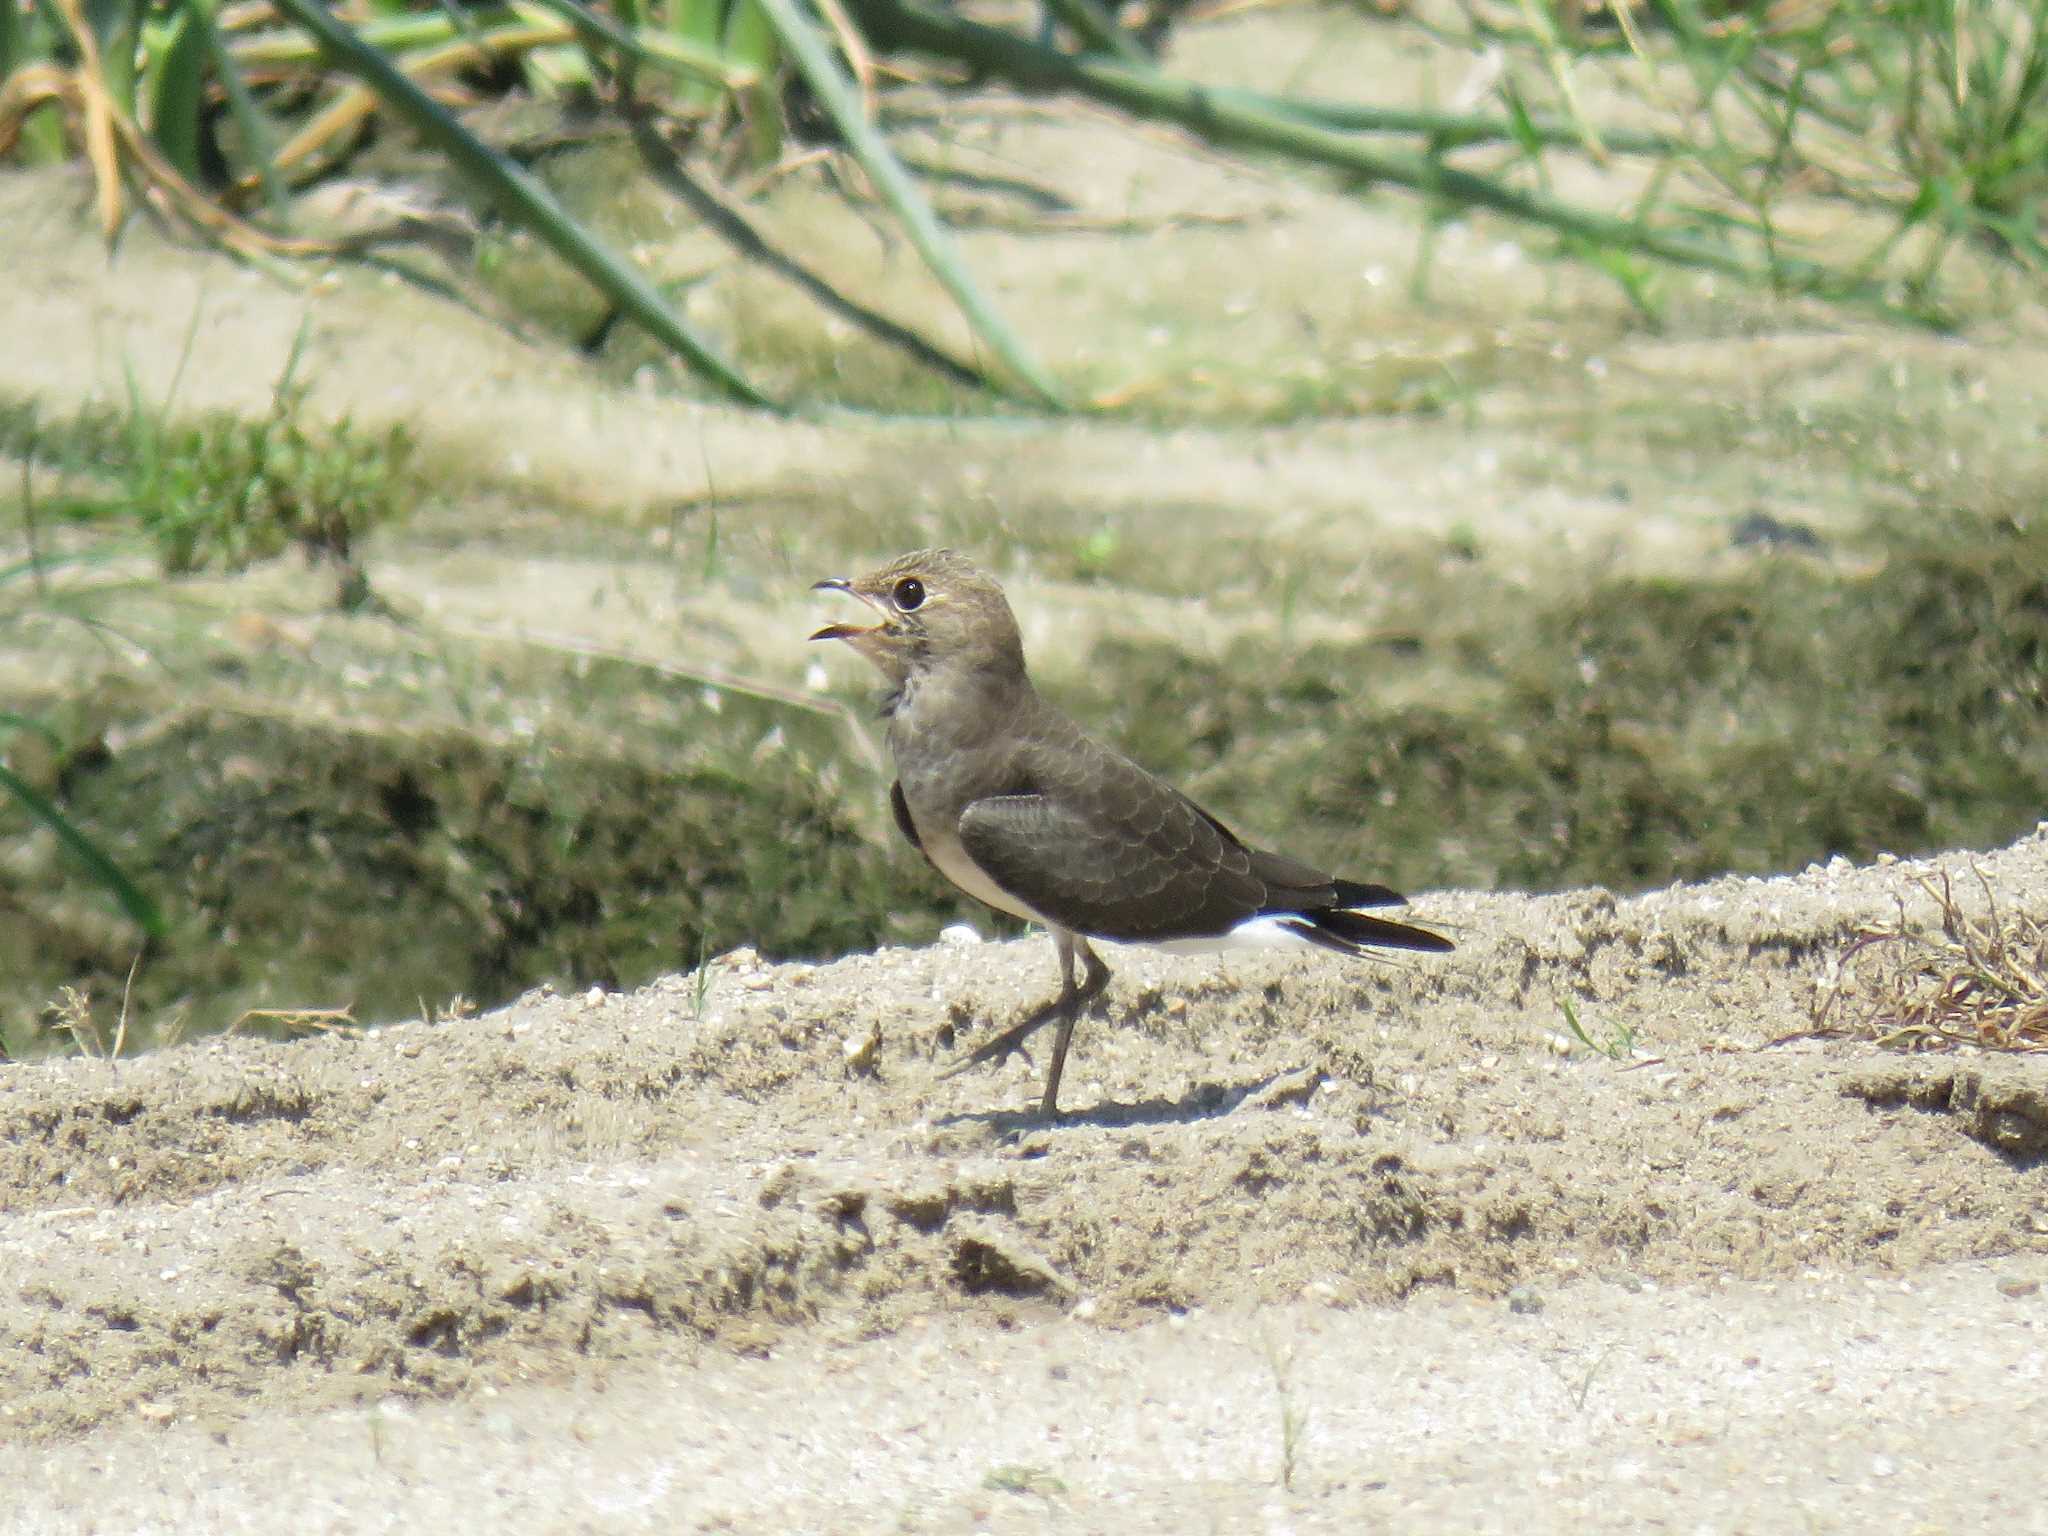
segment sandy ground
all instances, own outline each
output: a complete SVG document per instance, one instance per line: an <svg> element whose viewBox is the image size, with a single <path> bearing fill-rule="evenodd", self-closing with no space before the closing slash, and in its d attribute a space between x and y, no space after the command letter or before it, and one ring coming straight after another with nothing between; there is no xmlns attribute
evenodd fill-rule
<svg viewBox="0 0 2048 1536"><path fill-rule="evenodd" d="M704 994L681 976L628 996L532 997L496 1014L281 1045L216 1039L129 1062L13 1066L0 1079L0 1522L8 1530L1352 1530L2048 1530L2034 1472L2048 1447L2048 1060L1974 1055L1910 1056L1808 1029L1848 934L1931 909L1918 864L1838 865L1779 880L1728 880L1628 899L1436 893L1417 906L1462 938L1456 955L1397 968L1282 956L1183 960L1125 951L1105 1017L1082 1027L1057 1126L1032 1122L1038 1065L938 1074L1050 983L1049 945L954 942L806 967L727 957ZM1939 861L1974 893L1973 864L2008 908L2048 914L2048 829L1998 854ZM1563 996L1596 1041L1633 1027L1635 1054L1616 1061L1560 1039Z"/></svg>
<svg viewBox="0 0 2048 1536"><path fill-rule="evenodd" d="M729 957L704 991L680 976L627 996L535 996L493 1015L279 1045L216 1039L132 1061L0 1066L0 1531L1633 1531L2048 1531L2048 1060L1901 1054L1809 1030L1853 931L1933 908L1904 863L1612 897L1432 894L1418 908L1462 943L1446 960L1372 967L1306 959L1123 957L1105 1018L1082 1027L1057 1127L1030 1121L1043 1059L942 1080L939 1071L1051 988L1049 944L945 945L800 967ZM1075 542L1103 528L1162 552L1261 508L1273 556L1364 569L1381 542L1467 520L1530 569L1698 571L1751 504L1832 530L1856 527L1888 483L1745 451L1660 449L1603 426L1637 402L1915 406L1976 475L2019 486L2038 455L2042 330L2033 310L1979 342L1870 329L1640 328L1604 284L1526 259L1484 224L1445 230L1429 304L1409 302L1413 208L1271 176L1077 116L989 128L988 165L1095 164L1084 211L1143 214L1142 259L1115 264L1092 234L967 242L1054 360L1105 386L1215 369L1238 388L1326 359L1501 357L1459 411L1263 427L1161 430L1123 421L772 420L593 381L579 362L350 268L299 292L135 231L111 261L86 230L83 182L61 172L0 180L0 249L28 246L0 300L0 391L63 411L141 385L185 409L261 409L301 331L316 401L373 425L430 416L435 459L503 488L479 519L520 530L530 514L670 523L716 488L747 577L698 592L652 560L565 559L466 539L378 559L379 590L458 633L539 615L584 643L657 648L795 683L808 578L926 541L987 547L1010 524ZM1022 586L1034 659L1074 666L1106 626L1211 640L1264 605L1220 599L1198 569L1143 592L1052 580ZM782 243L835 252L828 271L907 319L946 323L914 264L872 241L818 239L858 218L791 199L760 214ZM1978 859L2004 904L2048 916L2048 834ZM1289 24L1304 93L1345 94L1361 77L1318 13ZM735 330L778 316L763 280L735 270L706 288ZM1562 997L1597 1041L1633 1029L1638 1051L1613 1061L1564 1035ZM53 662L34 652L0 659L40 685ZM1232 231L1181 223L1188 208L1244 220Z"/></svg>

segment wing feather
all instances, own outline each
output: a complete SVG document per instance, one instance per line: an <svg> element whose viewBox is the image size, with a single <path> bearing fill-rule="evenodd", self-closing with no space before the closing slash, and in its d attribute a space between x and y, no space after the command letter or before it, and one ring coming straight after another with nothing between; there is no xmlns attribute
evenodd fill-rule
<svg viewBox="0 0 2048 1536"><path fill-rule="evenodd" d="M1033 722L1026 746L1010 763L1005 793L970 800L958 818L962 849L996 886L1042 917L1090 937L1137 942L1213 938L1261 915L1303 915L1400 904L1404 898L1386 886L1337 879L1291 857L1247 847L1226 825L1173 787L1088 737L1063 716L1048 710ZM1356 939L1364 944L1399 942L1390 935Z"/></svg>
<svg viewBox="0 0 2048 1536"><path fill-rule="evenodd" d="M998 885L1041 913L1084 934L1109 939L1152 940L1217 934L1258 913L1268 886L1252 872L1253 855L1219 822L1172 787L1082 734L1062 717L1041 721L1037 748L1019 758L1016 793L978 799L966 806L959 823L963 847Z"/></svg>

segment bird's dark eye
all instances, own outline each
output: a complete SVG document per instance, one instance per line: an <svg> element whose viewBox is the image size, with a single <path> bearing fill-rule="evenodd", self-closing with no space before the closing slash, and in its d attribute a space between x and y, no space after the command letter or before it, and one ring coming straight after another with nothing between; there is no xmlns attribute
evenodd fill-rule
<svg viewBox="0 0 2048 1536"><path fill-rule="evenodd" d="M920 581L913 577L905 577L897 582L893 590L893 601L900 610L906 612L914 611L922 605L925 599L925 589Z"/></svg>

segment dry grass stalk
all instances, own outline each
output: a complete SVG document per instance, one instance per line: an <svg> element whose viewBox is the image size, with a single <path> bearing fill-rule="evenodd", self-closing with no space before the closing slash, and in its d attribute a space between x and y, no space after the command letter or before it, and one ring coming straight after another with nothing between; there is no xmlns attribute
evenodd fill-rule
<svg viewBox="0 0 2048 1536"><path fill-rule="evenodd" d="M1842 955L1837 980L1815 1010L1815 1032L1862 1035L1881 1045L1910 1050L1942 1050L1964 1046L2001 1051L2048 1051L2048 923L2026 912L2001 910L1988 880L1973 868L1985 898L1983 914L1973 917L1959 904L1948 876L1916 882L1935 903L1941 919L1939 935L1909 927L1902 898L1898 923L1886 929L1860 932ZM1839 999L1855 1016L1828 1023Z"/></svg>
<svg viewBox="0 0 2048 1536"><path fill-rule="evenodd" d="M59 988L59 997L46 1008L43 1027L47 1032L68 1034L81 1055L97 1059L106 1056L104 1040L92 1013L89 993L68 985Z"/></svg>
<svg viewBox="0 0 2048 1536"><path fill-rule="evenodd" d="M224 1034L232 1037L246 1024L259 1021L273 1025L287 1032L320 1032L355 1035L360 1027L353 1018L350 1006L338 1008L261 1008L244 1010L228 1027Z"/></svg>

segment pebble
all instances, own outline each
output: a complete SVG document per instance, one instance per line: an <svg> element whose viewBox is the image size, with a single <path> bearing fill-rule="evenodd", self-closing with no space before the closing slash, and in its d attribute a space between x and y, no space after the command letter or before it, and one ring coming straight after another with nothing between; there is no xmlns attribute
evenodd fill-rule
<svg viewBox="0 0 2048 1536"><path fill-rule="evenodd" d="M864 1035L848 1035L842 1041L842 1051L845 1063L849 1069L859 1072L864 1072L871 1069L882 1042L880 1026L872 1026Z"/></svg>

